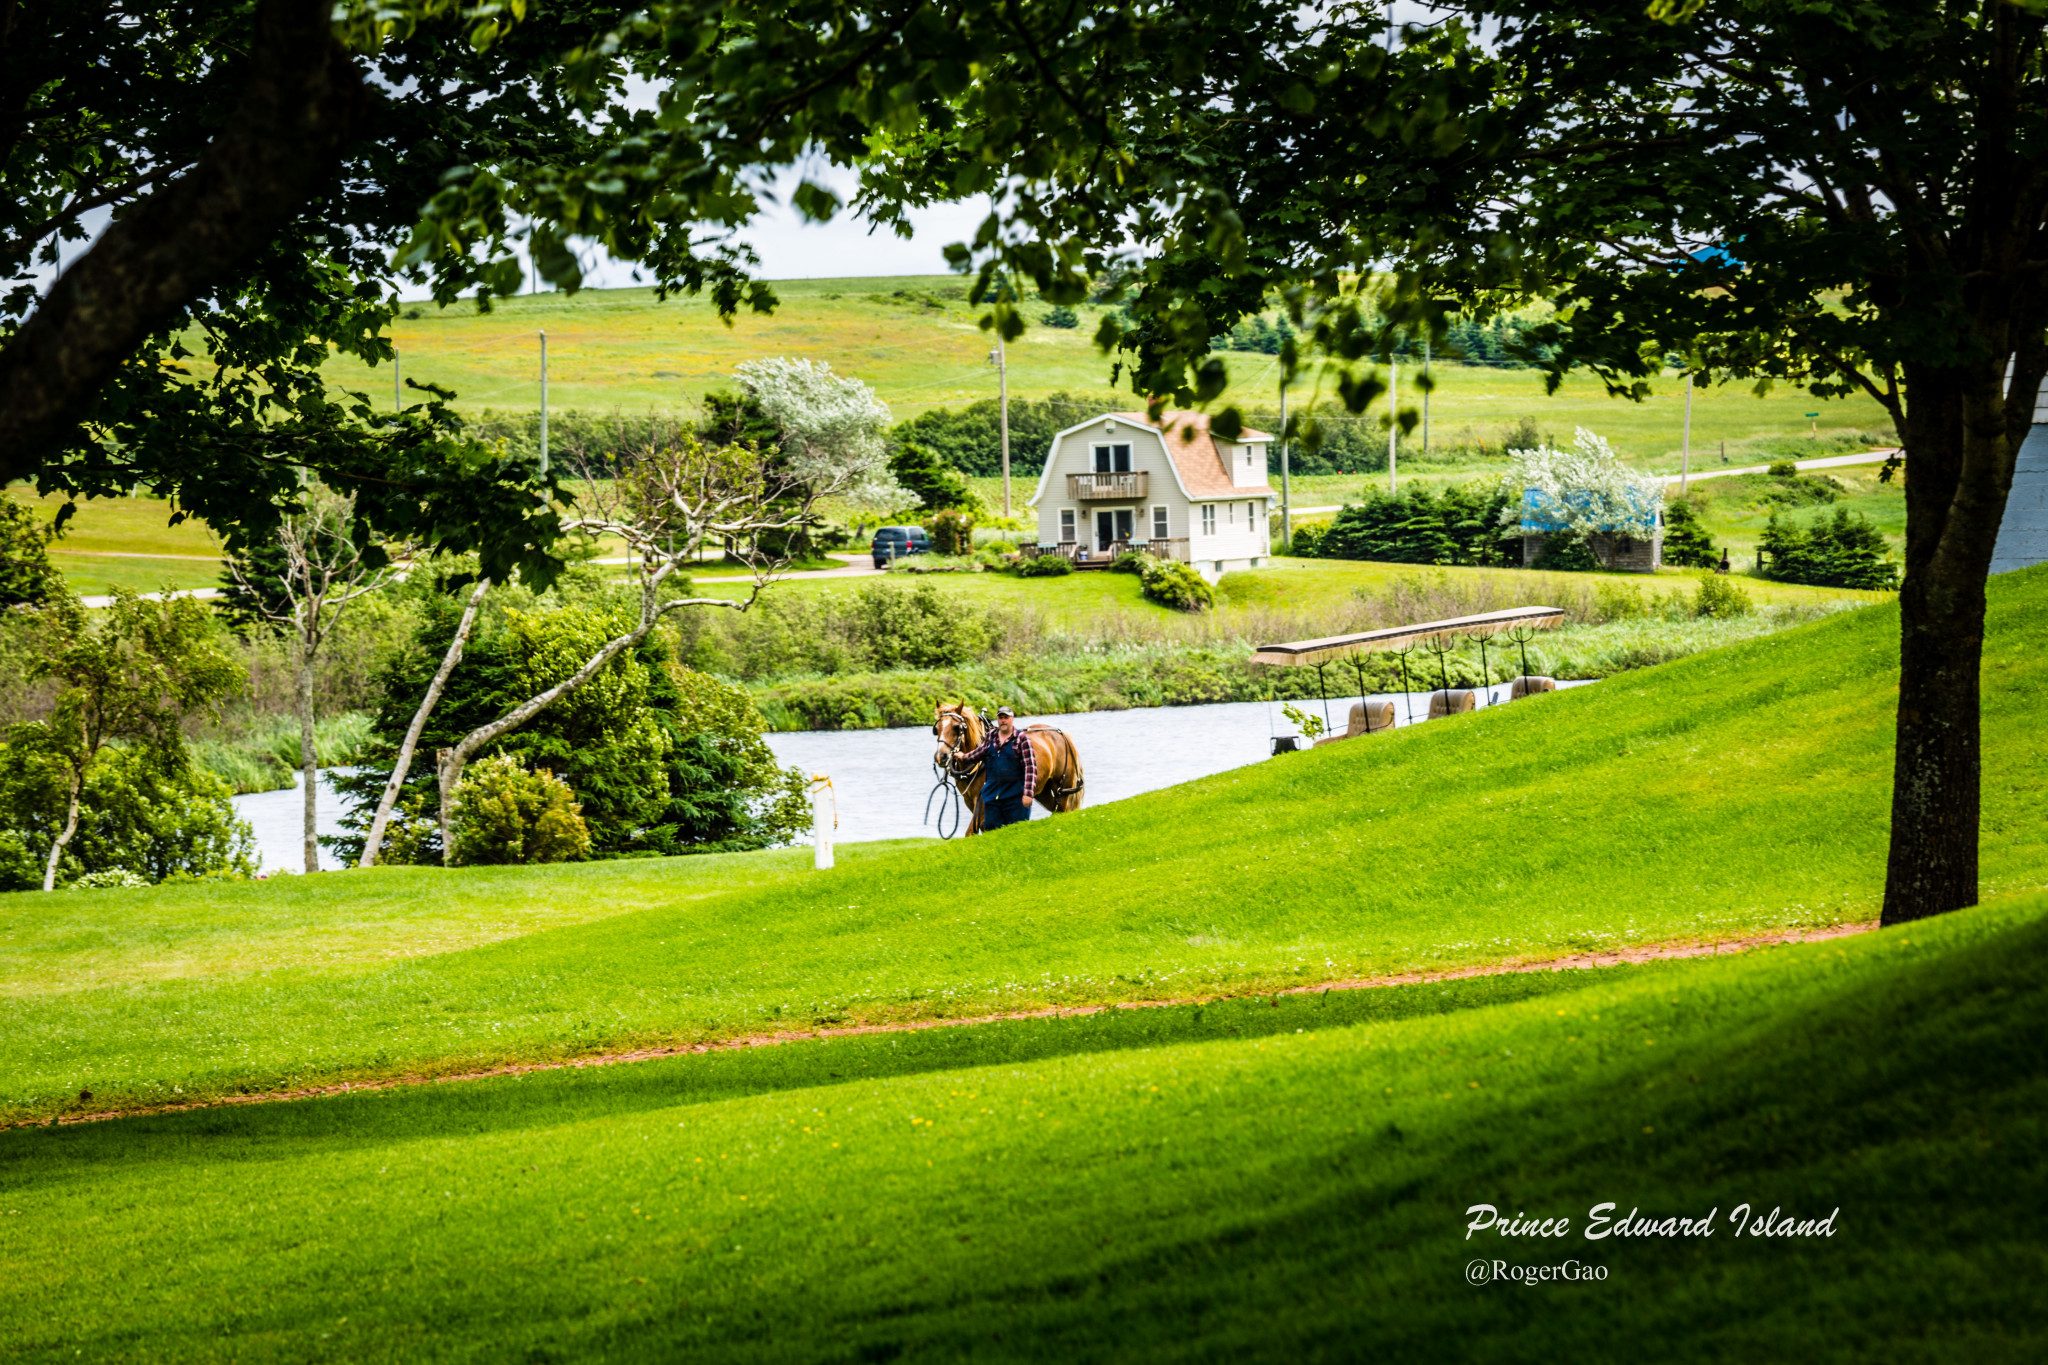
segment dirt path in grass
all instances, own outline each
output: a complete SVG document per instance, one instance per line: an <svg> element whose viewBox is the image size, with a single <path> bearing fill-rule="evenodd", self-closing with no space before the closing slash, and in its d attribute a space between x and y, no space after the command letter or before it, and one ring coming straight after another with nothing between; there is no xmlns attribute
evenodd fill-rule
<svg viewBox="0 0 2048 1365"><path fill-rule="evenodd" d="M483 1069L441 1074L419 1074L234 1095L190 1102L67 1114L0 1126L21 1127L89 1122L234 1105L271 1103L440 1083L469 1081L558 1069L605 1066L686 1055L862 1035L970 1026L1007 1021L1085 1017L1108 1010L1175 1007L1236 998L1256 998L1369 989L1519 973L1592 969L1661 960L1741 953L1761 948L1821 941L1875 930L1876 920L1812 929L1771 932L1732 939L1675 941L1514 963L1486 964L1446 970L1320 981L1234 996L1195 996L997 1013L978 1016L836 1026L749 1035L728 1039L589 1055L567 1059L509 1063Z"/></svg>

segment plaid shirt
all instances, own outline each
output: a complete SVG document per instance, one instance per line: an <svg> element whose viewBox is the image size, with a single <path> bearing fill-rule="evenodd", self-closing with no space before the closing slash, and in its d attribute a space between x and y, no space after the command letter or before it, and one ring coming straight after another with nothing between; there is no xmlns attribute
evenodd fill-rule
<svg viewBox="0 0 2048 1365"><path fill-rule="evenodd" d="M1013 730L1009 743L1017 750L1022 763L1023 779L1022 799L1027 808L1034 799L1038 778L1035 751L1024 731L1020 728ZM960 756L958 761L971 761L988 758L1005 744L997 730L991 730L982 745Z"/></svg>

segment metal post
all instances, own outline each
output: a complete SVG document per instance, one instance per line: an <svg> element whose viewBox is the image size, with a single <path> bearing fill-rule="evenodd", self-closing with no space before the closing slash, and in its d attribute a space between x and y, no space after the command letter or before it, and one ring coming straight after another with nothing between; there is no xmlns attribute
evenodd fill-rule
<svg viewBox="0 0 2048 1365"><path fill-rule="evenodd" d="M1490 665L1487 647L1488 637L1481 634L1480 639L1482 654L1482 687L1486 697L1486 704L1491 706L1491 680Z"/></svg>
<svg viewBox="0 0 2048 1365"><path fill-rule="evenodd" d="M1010 444L1007 399L1006 348L999 334L997 347L992 358L998 369L1001 454L1001 461L1003 484L1003 513L1006 519L1012 515Z"/></svg>
<svg viewBox="0 0 2048 1365"><path fill-rule="evenodd" d="M1689 451L1693 390L1693 379L1689 373L1685 380L1685 407L1682 444L1681 493L1685 492L1689 484Z"/></svg>
<svg viewBox="0 0 2048 1365"><path fill-rule="evenodd" d="M1327 661L1316 665L1318 671L1319 689L1325 721L1325 736L1331 734L1331 730L1324 671L1327 665Z"/></svg>
<svg viewBox="0 0 2048 1365"><path fill-rule="evenodd" d="M548 353L545 329L539 331L540 359L540 401L539 434L540 469L542 474L546 474L549 468L548 423Z"/></svg>
<svg viewBox="0 0 2048 1365"><path fill-rule="evenodd" d="M1390 365L1389 411L1390 415L1390 426L1388 448L1389 470L1389 494L1397 494L1397 447L1398 427L1397 414L1398 392L1398 361L1392 361Z"/></svg>
<svg viewBox="0 0 2048 1365"><path fill-rule="evenodd" d="M1282 503L1283 541L1292 553L1291 504L1289 445L1287 437L1286 381L1284 374L1280 381L1279 399L1280 405L1280 458L1282 482Z"/></svg>
<svg viewBox="0 0 2048 1365"><path fill-rule="evenodd" d="M1430 407L1431 387L1429 382L1431 375L1430 363L1431 357L1430 339L1425 335L1424 342L1424 351L1422 395L1422 457L1427 461L1430 454Z"/></svg>

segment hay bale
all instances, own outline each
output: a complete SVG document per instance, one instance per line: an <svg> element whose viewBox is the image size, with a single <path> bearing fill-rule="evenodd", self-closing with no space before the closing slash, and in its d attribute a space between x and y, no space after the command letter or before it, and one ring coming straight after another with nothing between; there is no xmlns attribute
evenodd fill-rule
<svg viewBox="0 0 2048 1365"><path fill-rule="evenodd" d="M1555 691L1558 685L1555 678L1544 676L1534 676L1524 675L1512 679L1510 700L1519 699L1532 694Z"/></svg>
<svg viewBox="0 0 2048 1365"><path fill-rule="evenodd" d="M1392 701L1355 702L1350 708L1346 732L1341 738L1347 738L1391 728L1395 723L1395 710Z"/></svg>
<svg viewBox="0 0 2048 1365"><path fill-rule="evenodd" d="M1448 715L1470 713L1476 708L1476 691L1455 689L1448 692L1440 690L1431 694L1429 718L1436 719Z"/></svg>

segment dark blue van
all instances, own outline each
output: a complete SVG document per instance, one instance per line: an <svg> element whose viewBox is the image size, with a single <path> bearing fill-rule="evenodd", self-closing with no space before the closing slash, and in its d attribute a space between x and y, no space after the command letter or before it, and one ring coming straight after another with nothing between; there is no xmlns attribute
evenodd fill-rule
<svg viewBox="0 0 2048 1365"><path fill-rule="evenodd" d="M871 548L874 566L878 569L886 568L891 560L913 555L929 553L931 548L925 529L919 526L893 526L879 528L875 534Z"/></svg>

